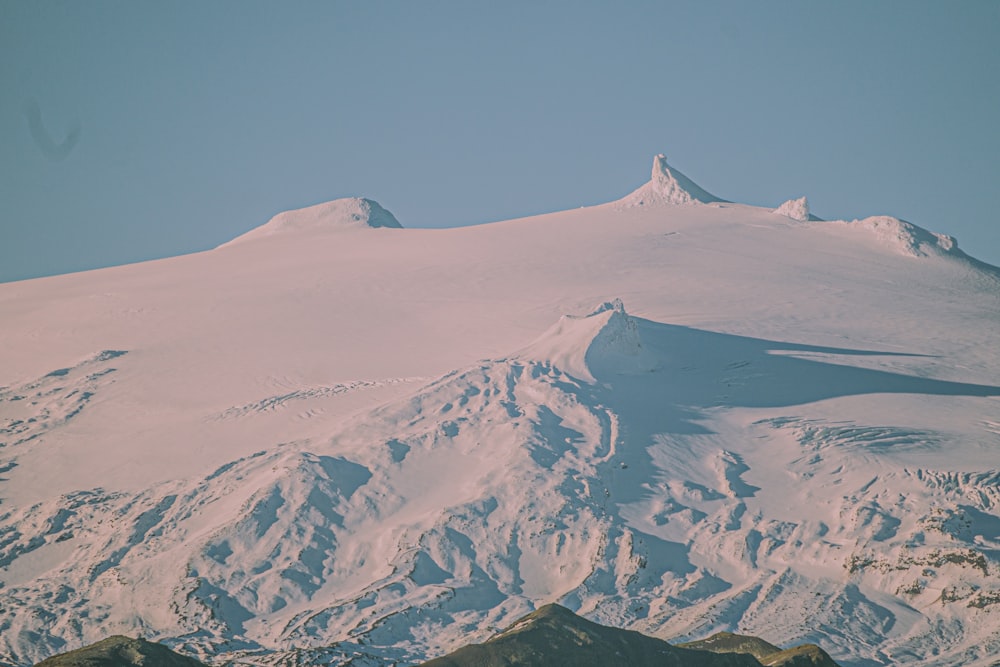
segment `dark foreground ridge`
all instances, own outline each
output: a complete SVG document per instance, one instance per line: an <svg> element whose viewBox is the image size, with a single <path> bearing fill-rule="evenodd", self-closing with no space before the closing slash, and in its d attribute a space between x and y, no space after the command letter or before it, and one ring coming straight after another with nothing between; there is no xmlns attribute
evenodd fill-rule
<svg viewBox="0 0 1000 667"><path fill-rule="evenodd" d="M603 626L580 617L562 606L549 604L518 620L508 629L484 643L465 646L445 656L423 663L425 667L838 667L828 655L816 645L804 645L785 650L757 638L721 632L703 640L674 646L664 641L632 631ZM35 667L206 667L202 662L179 654L160 644L121 636L113 636L90 646L51 657L39 663Z"/></svg>
<svg viewBox="0 0 1000 667"><path fill-rule="evenodd" d="M612 665L627 667L755 667L768 666L797 667L837 667L828 655L817 647L810 645L784 650L755 638L730 635L744 642L713 641L720 635L685 646L674 646L664 641L635 632L603 626L589 621L558 605L550 604L519 620L502 633L484 643L463 647L450 654L424 663L422 667L605 667ZM733 649L736 644L744 648Z"/></svg>
<svg viewBox="0 0 1000 667"><path fill-rule="evenodd" d="M718 653L744 653L752 655L765 667L775 666L790 667L829 667L837 665L830 656L817 645L807 644L784 650L756 637L722 632L705 639L677 645L686 648L710 651Z"/></svg>
<svg viewBox="0 0 1000 667"><path fill-rule="evenodd" d="M204 664L192 658L181 655L158 643L116 635L86 647L50 657L37 664L36 667L205 667Z"/></svg>

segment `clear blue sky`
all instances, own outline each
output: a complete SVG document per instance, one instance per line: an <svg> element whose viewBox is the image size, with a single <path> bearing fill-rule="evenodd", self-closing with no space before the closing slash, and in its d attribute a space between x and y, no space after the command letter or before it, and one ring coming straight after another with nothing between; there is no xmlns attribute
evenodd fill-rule
<svg viewBox="0 0 1000 667"><path fill-rule="evenodd" d="M456 1L178 2L0 0L0 282L204 250L263 223L276 212L344 196L374 197L409 227L472 224L599 203L620 197L647 179L652 157L658 151L707 190L731 200L774 207L789 197L807 195L816 214L830 219L890 214L956 237L967 253L1000 265L1000 2L903 0L718 2Z"/></svg>

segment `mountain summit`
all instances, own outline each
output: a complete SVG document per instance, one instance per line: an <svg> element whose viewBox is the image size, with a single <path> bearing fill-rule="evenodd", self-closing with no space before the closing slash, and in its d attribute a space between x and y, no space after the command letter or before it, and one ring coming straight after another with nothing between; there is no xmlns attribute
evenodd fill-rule
<svg viewBox="0 0 1000 667"><path fill-rule="evenodd" d="M321 231L334 229L377 228L403 228L394 215L375 201L367 198L342 198L308 207L282 212L272 218L266 223L220 246L224 247L230 245L260 238L297 232Z"/></svg>
<svg viewBox="0 0 1000 667"><path fill-rule="evenodd" d="M794 220L803 221L808 221L812 219L807 198L803 197L788 200L773 211L777 214L783 215Z"/></svg>
<svg viewBox="0 0 1000 667"><path fill-rule="evenodd" d="M656 204L680 205L684 204L720 202L725 201L706 191L681 172L669 165L664 154L658 154L653 161L650 181L622 199L621 203L628 207Z"/></svg>

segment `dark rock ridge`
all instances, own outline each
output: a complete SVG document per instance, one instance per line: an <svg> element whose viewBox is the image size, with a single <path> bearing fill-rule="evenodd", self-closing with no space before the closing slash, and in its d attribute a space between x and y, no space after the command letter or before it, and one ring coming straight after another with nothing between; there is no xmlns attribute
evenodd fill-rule
<svg viewBox="0 0 1000 667"><path fill-rule="evenodd" d="M37 663L36 667L204 667L204 663L177 653L162 644L116 635L86 647L51 657Z"/></svg>
<svg viewBox="0 0 1000 667"><path fill-rule="evenodd" d="M813 644L807 644L788 649L764 658L761 662L765 667L777 666L784 667L836 667L836 664L829 655L818 646Z"/></svg>
<svg viewBox="0 0 1000 667"><path fill-rule="evenodd" d="M678 644L678 646L692 649L712 651L718 653L749 653L759 660L782 651L781 648L754 636L748 636L725 632L719 632L705 639Z"/></svg>
<svg viewBox="0 0 1000 667"><path fill-rule="evenodd" d="M517 621L507 630L483 643L463 647L445 656L423 663L423 667L606 667L610 665L621 665L631 667L757 667L766 666L802 667L809 666L828 667L837 665L820 648L809 645L785 651L762 640L734 635L738 642L718 641L715 637L685 646L674 646L664 641L635 632L608 627L589 621L558 605L550 604Z"/></svg>
<svg viewBox="0 0 1000 667"><path fill-rule="evenodd" d="M549 604L520 619L503 632L483 643L465 646L447 655L423 663L422 667L604 667L612 666L643 667L837 667L829 655L817 646L809 644L784 650L759 638L725 633L720 633L699 641L676 645L632 631L608 627L589 621L556 604ZM179 654L160 644L121 636L112 636L93 645L51 657L39 663L35 667L205 667L204 663Z"/></svg>
<svg viewBox="0 0 1000 667"><path fill-rule="evenodd" d="M807 644L784 650L757 637L722 632L705 639L677 645L686 648L723 653L733 653L750 654L766 667L774 666L791 667L836 667L836 664L828 654L815 644Z"/></svg>

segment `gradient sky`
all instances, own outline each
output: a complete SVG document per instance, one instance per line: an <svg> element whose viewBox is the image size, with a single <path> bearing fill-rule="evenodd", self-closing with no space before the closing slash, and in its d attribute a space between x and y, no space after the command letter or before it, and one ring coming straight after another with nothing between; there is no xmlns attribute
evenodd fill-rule
<svg viewBox="0 0 1000 667"><path fill-rule="evenodd" d="M205 250L263 223L276 212L345 196L370 196L392 211L405 227L436 227L480 223L600 203L622 196L647 180L653 154L660 153L704 188L726 199L770 207L804 194L820 217L849 219L887 213L956 237L965 252L1000 266L1000 1L872 1L516 2L435 1L361 2L177 2L0 0L0 282Z"/></svg>

